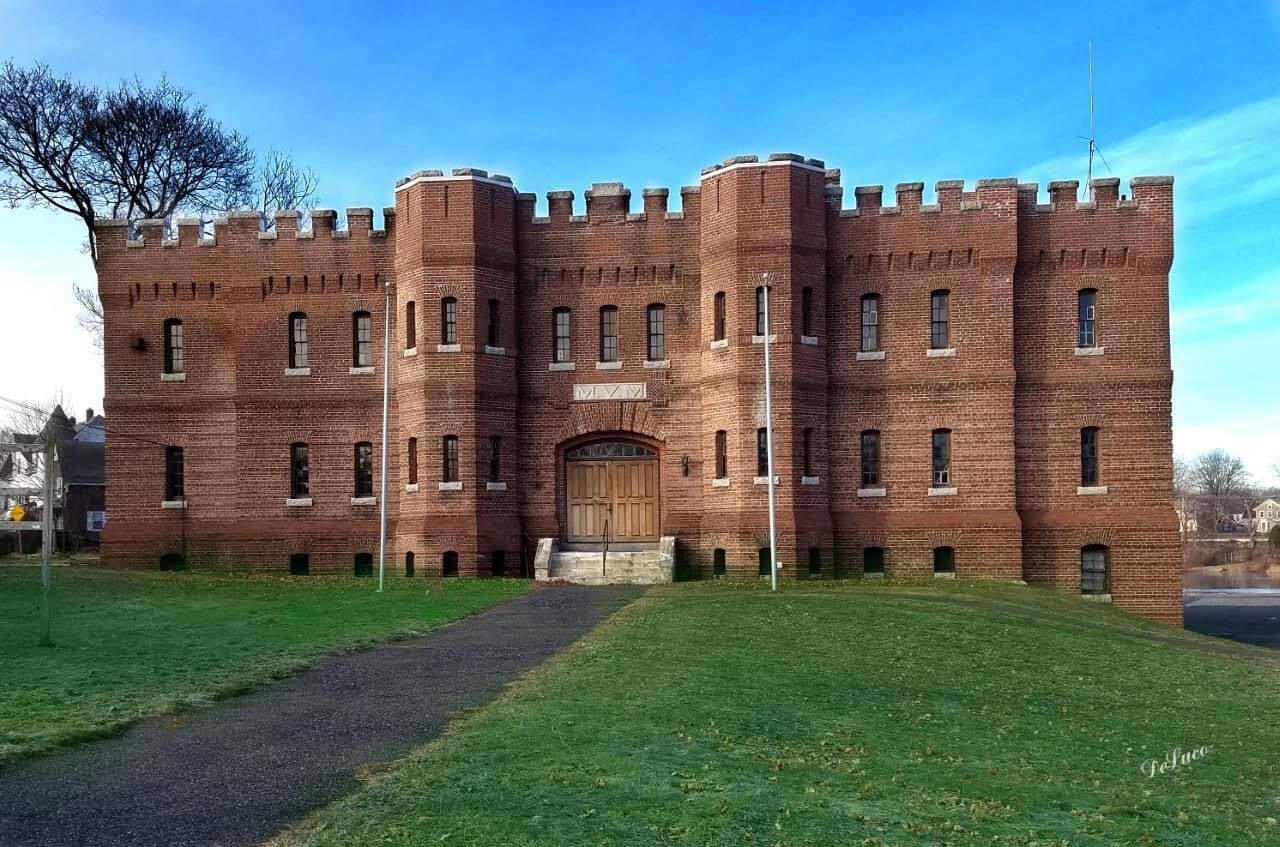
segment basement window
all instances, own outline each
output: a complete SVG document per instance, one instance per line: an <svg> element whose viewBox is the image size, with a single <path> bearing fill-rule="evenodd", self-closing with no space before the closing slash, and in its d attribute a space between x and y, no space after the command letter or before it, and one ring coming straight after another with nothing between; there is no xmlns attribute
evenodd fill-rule
<svg viewBox="0 0 1280 847"><path fill-rule="evenodd" d="M810 577L821 576L821 556L819 547L810 547L808 553L808 572Z"/></svg>
<svg viewBox="0 0 1280 847"><path fill-rule="evenodd" d="M371 553L356 553L354 557L354 574L357 576L371 576L373 573L373 558Z"/></svg>
<svg viewBox="0 0 1280 847"><path fill-rule="evenodd" d="M309 554L303 553L296 553L290 555L289 564L289 571L291 575L309 575Z"/></svg>
<svg viewBox="0 0 1280 847"><path fill-rule="evenodd" d="M722 548L716 548L713 553L713 576L718 577L723 577L726 573L726 551Z"/></svg>
<svg viewBox="0 0 1280 847"><path fill-rule="evenodd" d="M771 552L769 547L761 547L758 551L758 562L759 560L758 572L760 576L771 576Z"/></svg>
<svg viewBox="0 0 1280 847"><path fill-rule="evenodd" d="M168 553L161 556L159 566L161 571L183 571L187 569L185 558L182 553Z"/></svg>
<svg viewBox="0 0 1280 847"><path fill-rule="evenodd" d="M879 547L866 547L863 552L863 570L864 574L883 574L885 569L885 552L883 548Z"/></svg>
<svg viewBox="0 0 1280 847"><path fill-rule="evenodd" d="M413 551L409 551L405 553L404 566L404 575L407 577L413 577L415 568L415 555Z"/></svg>
<svg viewBox="0 0 1280 847"><path fill-rule="evenodd" d="M942 546L933 549L933 570L935 574L946 573L954 574L955 570L955 553L954 548L947 546Z"/></svg>
<svg viewBox="0 0 1280 847"><path fill-rule="evenodd" d="M491 574L494 577L505 577L505 551L501 550L495 550L490 554Z"/></svg>
<svg viewBox="0 0 1280 847"><path fill-rule="evenodd" d="M442 576L447 577L457 577L459 570L459 560L457 551L447 551L443 553L442 562Z"/></svg>

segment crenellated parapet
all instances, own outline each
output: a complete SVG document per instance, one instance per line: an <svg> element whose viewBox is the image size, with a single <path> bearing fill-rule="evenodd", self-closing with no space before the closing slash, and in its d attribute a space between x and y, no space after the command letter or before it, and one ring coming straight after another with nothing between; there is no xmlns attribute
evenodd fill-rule
<svg viewBox="0 0 1280 847"><path fill-rule="evenodd" d="M573 214L575 194L572 190L549 191L546 195L548 212L547 216L536 216L537 194L519 193L516 198L517 222L520 227L589 225L596 224L648 224L697 220L699 186L681 187L682 211L668 211L670 189L650 186L642 190L642 205L639 211L631 211L632 192L621 183L594 183L585 193L586 215Z"/></svg>
<svg viewBox="0 0 1280 847"><path fill-rule="evenodd" d="M261 213L254 211L236 211L213 221L210 235L205 223L198 218L187 217L177 218L172 228L174 237L166 237L166 222L161 219L145 219L135 222L133 235L128 221L121 219L98 219L94 226L99 251L108 253L118 250L191 250L234 246L238 250L249 244L292 241L318 243L337 242L382 246L394 235L395 208L384 208L384 228L375 229L373 208L357 207L346 209L346 229L336 228L337 210L317 209L309 214L310 228L299 228L304 213L294 210L279 211L274 216L274 227L263 230Z"/></svg>

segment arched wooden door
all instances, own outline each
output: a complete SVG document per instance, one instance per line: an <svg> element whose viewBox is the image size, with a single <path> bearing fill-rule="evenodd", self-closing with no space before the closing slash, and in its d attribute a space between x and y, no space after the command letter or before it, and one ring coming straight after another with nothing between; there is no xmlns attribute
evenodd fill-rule
<svg viewBox="0 0 1280 847"><path fill-rule="evenodd" d="M619 543L653 541L659 538L658 516L659 512L658 465L656 452L642 445L624 441L601 441L574 448L566 452L567 541L571 543L600 543L607 531L610 541Z"/></svg>

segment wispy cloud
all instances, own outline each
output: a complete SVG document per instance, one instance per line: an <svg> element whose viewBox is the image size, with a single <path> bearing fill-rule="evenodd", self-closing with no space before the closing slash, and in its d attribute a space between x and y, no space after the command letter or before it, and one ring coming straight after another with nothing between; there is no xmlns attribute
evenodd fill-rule
<svg viewBox="0 0 1280 847"><path fill-rule="evenodd" d="M1280 197L1280 112L1280 95L1207 116L1167 120L1111 144L1102 138L1099 145L1114 173L1124 179L1137 175L1170 174L1176 176L1176 221L1181 228L1229 209ZM1026 177L1043 181L1085 174L1088 154L1047 160L1023 171ZM1094 175L1106 175L1106 169L1096 161Z"/></svg>
<svg viewBox="0 0 1280 847"><path fill-rule="evenodd" d="M1280 272L1274 272L1250 282L1227 288L1214 289L1212 293L1189 306L1174 308L1171 314L1171 327L1176 343L1203 335L1218 336L1247 327L1280 327Z"/></svg>

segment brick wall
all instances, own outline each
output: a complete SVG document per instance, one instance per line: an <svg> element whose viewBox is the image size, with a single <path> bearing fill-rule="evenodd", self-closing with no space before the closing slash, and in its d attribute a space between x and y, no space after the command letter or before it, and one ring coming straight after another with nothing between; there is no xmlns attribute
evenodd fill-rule
<svg viewBox="0 0 1280 847"><path fill-rule="evenodd" d="M935 547L953 547L957 577L1024 578L1079 592L1081 546L1108 546L1112 601L1149 616L1180 621L1180 578L1171 494L1168 273L1172 258L1172 183L1162 178L1136 179L1131 198L1120 198L1117 180L1095 180L1093 201L1080 202L1075 183L1052 183L1049 204L1039 204L1036 188L1005 180L939 183L929 206L920 183L899 184L893 206L878 185L856 188L854 208L844 208L840 174L817 160L777 153L765 161L742 156L704 170L699 186L681 188L681 211L671 211L667 189L644 189L634 209L630 189L600 182L585 193L585 215L574 215L572 192L550 192L547 217L535 217L536 198L481 170L423 171L399 184L384 230L374 231L370 210L348 210L349 231L334 231L332 214L317 215L313 234L298 234L296 217L284 214L268 237L249 216L232 216L207 243L189 223L167 242L157 222L145 222L135 242L118 223L102 223L100 288L107 314L108 472L112 481L103 554L115 566L151 566L181 545L193 563L285 571L291 552L310 552L312 570L348 570L356 552L377 552L377 507L351 503L353 443L380 440L384 294L393 284L390 503L393 572L413 553L416 574L438 574L446 551L457 552L460 574L488 574L499 554L509 575L520 573L537 538L566 532L564 450L602 436L632 437L658 452L661 534L675 536L692 571L709 576L719 548L731 576L754 578L767 534L767 485L756 484L756 429L764 425L763 347L755 333L756 287L769 282L779 550L784 578L808 578L811 548L822 576L858 576L867 547L881 547L889 576L931 575ZM187 509L160 509L165 443L187 448ZM288 444L312 444L312 506L288 506ZM311 374L287 377L287 315L306 311L312 336ZM186 380L161 381L164 319L184 321ZM1081 287L1098 290L1098 350L1076 351L1076 296ZM351 373L351 313L372 314L375 364L372 373ZM952 494L931 489L931 431L952 431ZM1099 491L1080 493L1079 429L1099 427ZM881 435L881 493L861 491L860 434L873 428ZM880 357L860 357L860 297L880 296ZM949 291L949 350L930 356L930 292ZM604 305L618 308L618 364L599 368L599 313ZM665 306L666 359L646 362L646 308ZM572 310L571 362L553 364L552 312ZM639 385L644 399L575 400L575 385ZM441 443L446 434L459 438L459 484L441 486ZM441 300L456 300L457 344L441 347ZM715 431L728 433L728 480L715 481ZM716 293L726 295L726 338L712 344ZM501 480L488 479L492 436L502 438ZM417 438L417 486L408 484L408 439ZM498 303L499 343L488 344L489 301ZM812 304L809 333L801 329L805 288ZM803 470L803 432L811 431L809 475ZM408 338L408 303L415 311L414 339Z"/></svg>

